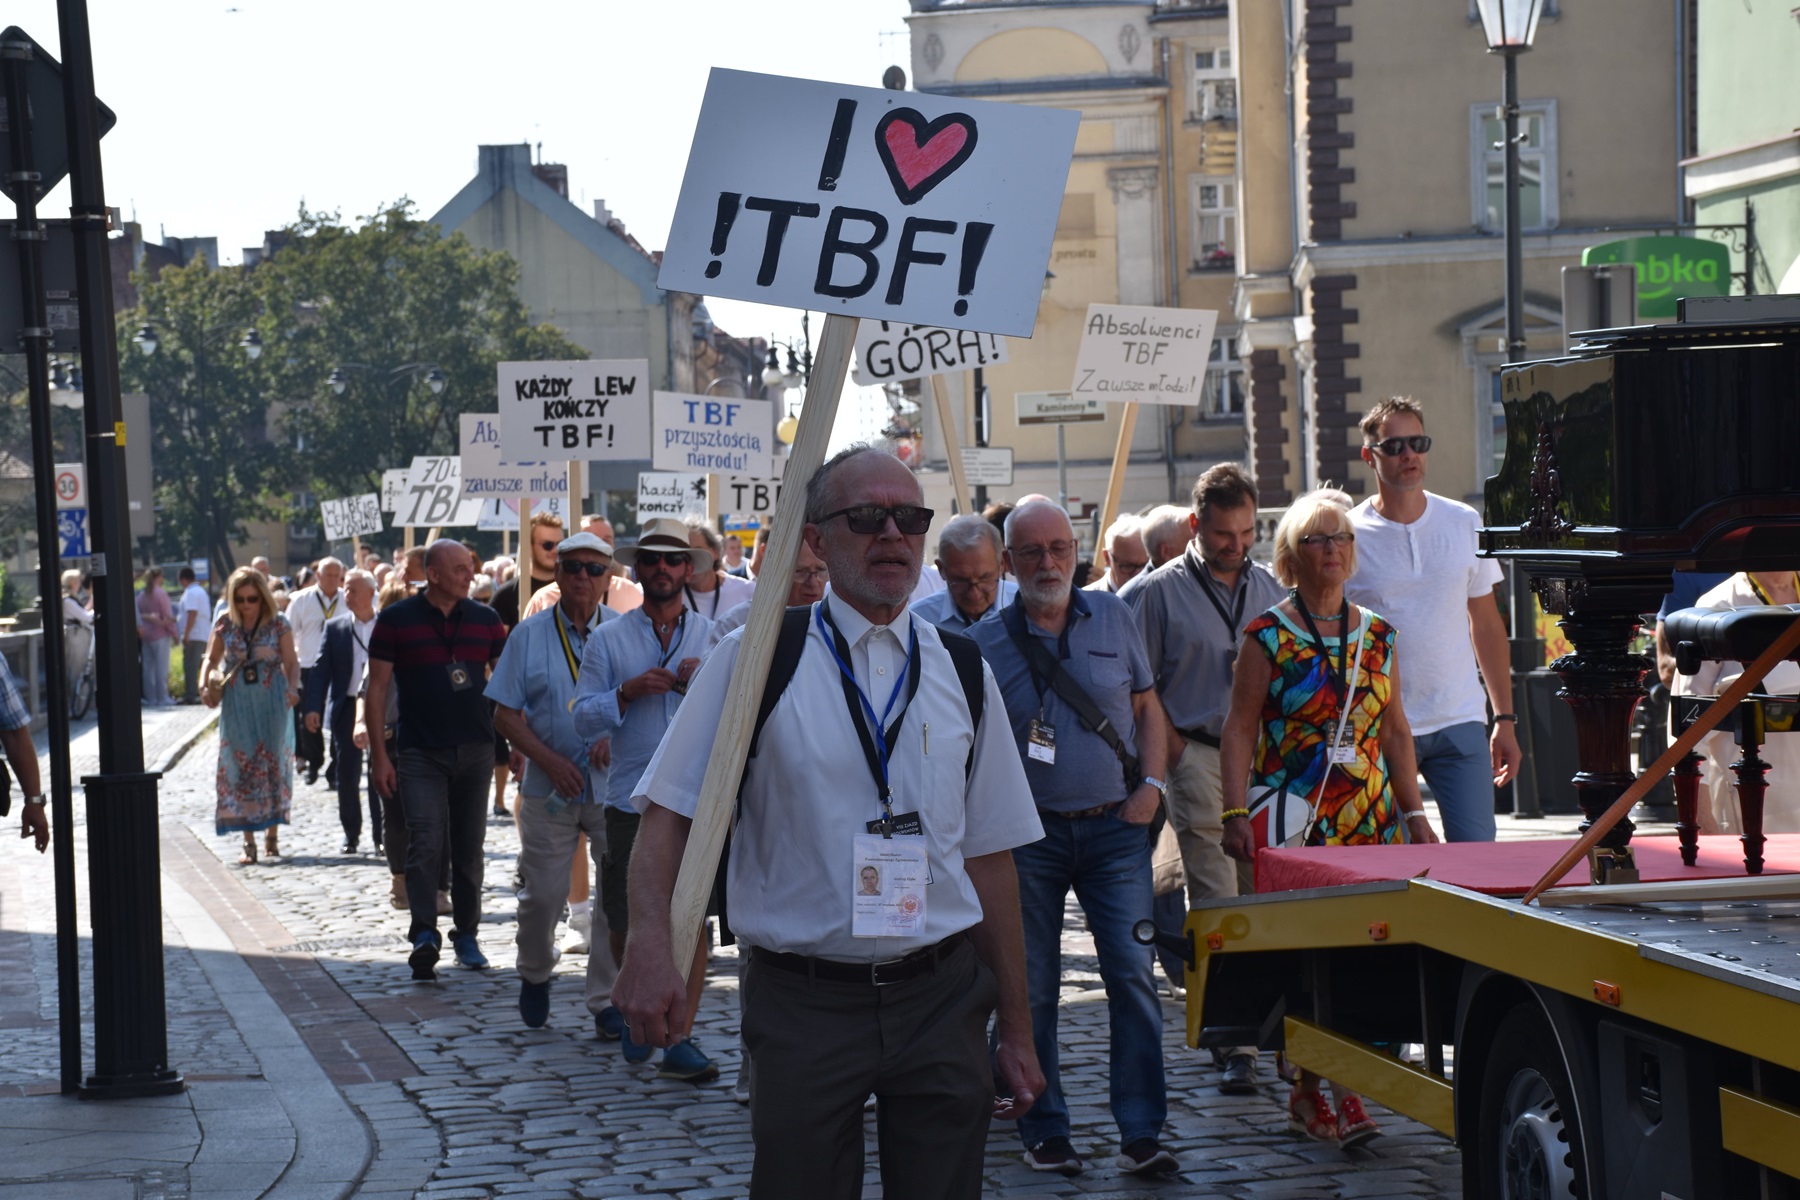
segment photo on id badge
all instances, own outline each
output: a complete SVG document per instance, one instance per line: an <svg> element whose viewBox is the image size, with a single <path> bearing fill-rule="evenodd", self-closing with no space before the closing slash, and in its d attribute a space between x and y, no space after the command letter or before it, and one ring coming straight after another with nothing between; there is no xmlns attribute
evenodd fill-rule
<svg viewBox="0 0 1800 1200"><path fill-rule="evenodd" d="M851 883L854 937L905 937L923 933L926 912L926 889L929 881L926 844L924 837L884 837L879 834L856 835Z"/></svg>

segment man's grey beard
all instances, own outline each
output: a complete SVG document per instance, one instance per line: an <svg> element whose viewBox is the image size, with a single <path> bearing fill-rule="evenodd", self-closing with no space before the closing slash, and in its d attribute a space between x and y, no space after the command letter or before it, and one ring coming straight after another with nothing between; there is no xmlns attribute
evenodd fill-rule
<svg viewBox="0 0 1800 1200"><path fill-rule="evenodd" d="M917 586L923 562L916 555L911 563L905 584L889 589L868 579L860 553L841 554L827 543L825 559L831 591L847 600L892 607L907 603Z"/></svg>
<svg viewBox="0 0 1800 1200"><path fill-rule="evenodd" d="M1067 577L1058 577L1054 582L1040 586L1035 579L1020 578L1017 582L1020 592L1028 604L1040 607L1050 607L1064 602L1070 595L1072 588L1072 575Z"/></svg>

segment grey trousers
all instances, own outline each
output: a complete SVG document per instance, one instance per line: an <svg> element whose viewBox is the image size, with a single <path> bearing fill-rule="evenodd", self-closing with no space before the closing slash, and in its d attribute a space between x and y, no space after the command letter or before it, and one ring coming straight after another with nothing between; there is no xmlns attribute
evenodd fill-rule
<svg viewBox="0 0 1800 1200"><path fill-rule="evenodd" d="M994 1093L985 1029L999 997L995 978L966 941L931 972L888 986L824 981L771 966L752 953L743 984L743 1035L755 1070L751 1117L755 1153L750 1190L751 1200L851 1200L862 1195L864 1102L872 1092L878 1099L876 1115L883 1196L976 1200L982 1193L982 1168Z"/></svg>
<svg viewBox="0 0 1800 1200"><path fill-rule="evenodd" d="M557 958L553 944L557 922L569 892L573 856L581 834L586 832L593 869L593 896L598 895L602 857L607 845L602 803L568 804L552 815L547 809L548 798L524 796L520 801L518 820L520 839L518 869L524 883L518 893L517 971L523 980L536 984L549 980ZM590 903L591 921L584 999L589 1011L596 1014L608 1005L618 969L610 951L609 926L600 904Z"/></svg>

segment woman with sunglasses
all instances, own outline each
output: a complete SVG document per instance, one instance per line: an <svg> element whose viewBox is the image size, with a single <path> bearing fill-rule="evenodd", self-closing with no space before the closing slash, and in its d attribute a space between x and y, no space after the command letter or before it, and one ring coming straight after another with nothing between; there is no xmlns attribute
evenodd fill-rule
<svg viewBox="0 0 1800 1200"><path fill-rule="evenodd" d="M1357 567L1348 496L1331 488L1304 495L1286 513L1276 529L1273 573L1292 593L1246 625L1235 666L1231 705L1222 730L1220 757L1225 853L1252 862L1255 849L1246 795L1274 788L1307 797L1310 809L1303 836L1306 845L1357 845L1438 840L1423 812L1409 727L1401 704L1394 631L1380 616L1345 599L1344 584ZM1336 1086L1336 1114L1320 1090L1320 1078L1302 1070L1290 1093L1289 1129L1345 1148L1374 1137L1378 1129L1355 1094Z"/></svg>
<svg viewBox="0 0 1800 1200"><path fill-rule="evenodd" d="M208 646L201 699L209 707L220 707L216 832L243 832L242 865L257 862L256 831L265 830L264 851L269 858L279 857L278 827L288 822L292 788L294 729L289 711L299 700L300 670L290 625L278 610L267 579L260 571L247 567L234 570L226 587L227 610L214 626Z"/></svg>

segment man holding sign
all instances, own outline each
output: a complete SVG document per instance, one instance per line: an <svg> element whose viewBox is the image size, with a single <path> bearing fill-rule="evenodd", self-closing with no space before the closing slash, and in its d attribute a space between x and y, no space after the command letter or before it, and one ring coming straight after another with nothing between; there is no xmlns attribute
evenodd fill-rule
<svg viewBox="0 0 1800 1200"><path fill-rule="evenodd" d="M989 1117L1013 1118L1028 1110L1043 1086L1027 1011L1018 888L1010 851L1043 835L995 681L968 640L914 619L906 604L919 576L929 519L916 477L895 458L861 445L834 456L807 484L805 541L829 569L834 593L812 609L792 678L772 709L745 772L726 888L733 933L751 949L743 987L743 1035L754 1065L752 1198L855 1197L862 1190L862 1103L877 1095L884 1194L899 1197L977 1197ZM693 1009L672 958L671 896L743 635L734 631L703 668L632 796L643 815L631 872L631 929L615 998L636 1039L667 1046L685 1037ZM985 1032L998 1005L998 1047L991 1063ZM995 1065L1013 1094L1002 1100L991 1095ZM875 895L864 894L864 867L875 867Z"/></svg>

